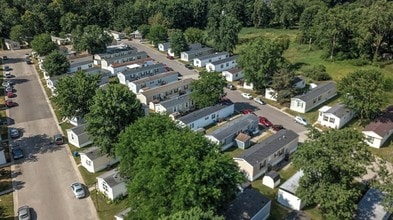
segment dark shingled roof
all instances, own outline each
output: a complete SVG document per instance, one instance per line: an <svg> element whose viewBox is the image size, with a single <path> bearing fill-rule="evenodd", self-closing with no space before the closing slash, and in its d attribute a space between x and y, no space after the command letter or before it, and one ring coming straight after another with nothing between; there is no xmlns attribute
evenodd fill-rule
<svg viewBox="0 0 393 220"><path fill-rule="evenodd" d="M232 68L228 70L226 70L227 72L232 73L232 74L237 73L242 71L242 69L237 67L233 67L235 68Z"/></svg>
<svg viewBox="0 0 393 220"><path fill-rule="evenodd" d="M93 148L89 148L88 150L81 152L84 154L92 161L97 158L101 157L102 155L98 147L91 147Z"/></svg>
<svg viewBox="0 0 393 220"><path fill-rule="evenodd" d="M324 113L329 113L334 115L340 118L345 115L348 111L351 111L343 104L338 104L332 107Z"/></svg>
<svg viewBox="0 0 393 220"><path fill-rule="evenodd" d="M392 111L389 107L383 114L374 121L369 124L365 127L363 131L372 131L379 135L379 136L384 137L393 129L393 109Z"/></svg>
<svg viewBox="0 0 393 220"><path fill-rule="evenodd" d="M232 61L237 59L239 57L236 55L234 56L233 56L223 59L217 61L211 62L213 65L217 65L228 62Z"/></svg>
<svg viewBox="0 0 393 220"><path fill-rule="evenodd" d="M254 125L254 127L258 128L258 118L256 115L252 114L246 114L229 122L216 130L209 134L208 135L213 137L217 139L217 140L221 140L235 134L246 127L253 127L249 125L255 124Z"/></svg>
<svg viewBox="0 0 393 220"><path fill-rule="evenodd" d="M226 207L224 215L226 220L244 220L251 219L263 208L271 202L269 198L263 195L256 190L252 189L246 189L241 193L239 194L235 200L234 200Z"/></svg>
<svg viewBox="0 0 393 220"><path fill-rule="evenodd" d="M295 139L296 139L300 136L291 130L283 129L274 134L263 141L259 143L244 151L238 158L242 158L250 164L253 165L257 164L276 152L284 146L286 145Z"/></svg>
<svg viewBox="0 0 393 220"><path fill-rule="evenodd" d="M82 134L86 132L85 127L86 129L87 124L84 124L77 126L70 129L74 134L78 135Z"/></svg>
<svg viewBox="0 0 393 220"><path fill-rule="evenodd" d="M304 94L298 95L293 98L296 98L305 101L311 100L315 98L329 90L336 87L336 83L332 82L328 82L323 84L322 84Z"/></svg>
<svg viewBox="0 0 393 220"><path fill-rule="evenodd" d="M232 102L228 100L228 102L224 104L219 104L212 106L206 107L202 109L195 111L192 112L178 119L180 121L184 123L184 124L188 124L194 121L203 117L205 117L213 113L226 108L231 105L233 105L233 103Z"/></svg>
<svg viewBox="0 0 393 220"><path fill-rule="evenodd" d="M215 53L206 55L195 58L195 59L204 60L216 57L222 56L224 55L228 55L228 52L217 52Z"/></svg>

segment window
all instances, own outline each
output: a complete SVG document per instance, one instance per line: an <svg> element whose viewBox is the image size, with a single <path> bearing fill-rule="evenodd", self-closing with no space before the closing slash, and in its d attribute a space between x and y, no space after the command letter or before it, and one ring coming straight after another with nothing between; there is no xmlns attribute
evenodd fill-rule
<svg viewBox="0 0 393 220"><path fill-rule="evenodd" d="M302 109L303 105L303 102L299 101L297 101L297 107L301 107Z"/></svg>
<svg viewBox="0 0 393 220"><path fill-rule="evenodd" d="M324 116L323 119L324 121L328 121L329 118L326 116Z"/></svg>
<svg viewBox="0 0 393 220"><path fill-rule="evenodd" d="M265 160L261 163L260 164L259 169L261 169L265 167L266 165L266 160Z"/></svg>
<svg viewBox="0 0 393 220"><path fill-rule="evenodd" d="M86 160L86 165L91 166L91 161L90 160Z"/></svg>
<svg viewBox="0 0 393 220"><path fill-rule="evenodd" d="M319 96L318 99L318 101L320 101L322 97L323 96Z"/></svg>
<svg viewBox="0 0 393 220"><path fill-rule="evenodd" d="M317 99L315 99L317 98L313 99L313 103L316 103Z"/></svg>
<svg viewBox="0 0 393 220"><path fill-rule="evenodd" d="M108 187L106 183L104 182L103 181L102 186L103 190L107 192L108 192Z"/></svg>
<svg viewBox="0 0 393 220"><path fill-rule="evenodd" d="M371 144L374 142L375 138L371 136L367 136L366 138L367 142L369 142Z"/></svg>
<svg viewBox="0 0 393 220"><path fill-rule="evenodd" d="M329 122L334 123L335 122L335 118L331 118L330 117Z"/></svg>
<svg viewBox="0 0 393 220"><path fill-rule="evenodd" d="M74 136L75 135L71 134L71 139L74 140Z"/></svg>
<svg viewBox="0 0 393 220"><path fill-rule="evenodd" d="M81 70L82 68L81 67L77 67L77 70Z"/></svg>
<svg viewBox="0 0 393 220"><path fill-rule="evenodd" d="M214 113L213 115L212 113L211 118L214 119L216 115Z"/></svg>
<svg viewBox="0 0 393 220"><path fill-rule="evenodd" d="M226 67L230 66L229 65L229 63L226 63Z"/></svg>
<svg viewBox="0 0 393 220"><path fill-rule="evenodd" d="M207 116L206 115L205 120L208 120L209 118L209 116Z"/></svg>
<svg viewBox="0 0 393 220"><path fill-rule="evenodd" d="M194 123L193 123L189 126L192 128L194 128Z"/></svg>
<svg viewBox="0 0 393 220"><path fill-rule="evenodd" d="M221 68L225 67L223 66L225 65L221 64Z"/></svg>

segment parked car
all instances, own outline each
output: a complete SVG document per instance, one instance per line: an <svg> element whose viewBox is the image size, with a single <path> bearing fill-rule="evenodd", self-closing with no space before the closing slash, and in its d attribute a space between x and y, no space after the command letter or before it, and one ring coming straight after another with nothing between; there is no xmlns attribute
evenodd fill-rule
<svg viewBox="0 0 393 220"><path fill-rule="evenodd" d="M193 66L190 64L185 64L185 66L186 68L191 70L192 68L193 70Z"/></svg>
<svg viewBox="0 0 393 220"><path fill-rule="evenodd" d="M3 81L2 86L4 87L8 87L12 85L8 82L10 81Z"/></svg>
<svg viewBox="0 0 393 220"><path fill-rule="evenodd" d="M167 59L172 60L174 60L174 57L169 55L167 55Z"/></svg>
<svg viewBox="0 0 393 220"><path fill-rule="evenodd" d="M18 148L13 148L11 151L12 155L14 160L20 159L24 157L22 149L17 147Z"/></svg>
<svg viewBox="0 0 393 220"><path fill-rule="evenodd" d="M30 207L26 205L21 207L18 210L18 219L21 220L30 220L31 218L31 216Z"/></svg>
<svg viewBox="0 0 393 220"><path fill-rule="evenodd" d="M264 105L266 104L261 98L257 97L256 96L253 100L259 104Z"/></svg>
<svg viewBox="0 0 393 220"><path fill-rule="evenodd" d="M250 109L244 109L240 112L243 114L254 114L252 110Z"/></svg>
<svg viewBox="0 0 393 220"><path fill-rule="evenodd" d="M32 62L31 59L28 58L25 60L27 65L28 63L29 65L33 63Z"/></svg>
<svg viewBox="0 0 393 220"><path fill-rule="evenodd" d="M54 138L54 143L58 145L60 145L64 143L64 140L62 134L56 134L55 136L54 134L53 140Z"/></svg>
<svg viewBox="0 0 393 220"><path fill-rule="evenodd" d="M264 125L262 126L271 127L273 125L267 118L259 116L258 118L259 120L259 124Z"/></svg>
<svg viewBox="0 0 393 220"><path fill-rule="evenodd" d="M3 73L5 74L3 74L5 78L11 78L12 76L11 72L7 71L5 72Z"/></svg>
<svg viewBox="0 0 393 220"><path fill-rule="evenodd" d="M13 87L10 85L6 87L5 91L8 92L13 92Z"/></svg>
<svg viewBox="0 0 393 220"><path fill-rule="evenodd" d="M7 98L13 98L14 97L14 93L11 91L6 93Z"/></svg>
<svg viewBox="0 0 393 220"><path fill-rule="evenodd" d="M71 188L73 192L75 197L79 199L84 197L85 195L85 191L83 185L80 183L79 183L76 182L71 184Z"/></svg>
<svg viewBox="0 0 393 220"><path fill-rule="evenodd" d="M2 59L4 60L8 60L8 57L7 56L3 56Z"/></svg>
<svg viewBox="0 0 393 220"><path fill-rule="evenodd" d="M14 107L16 105L15 101L14 103L12 99L9 99L5 101L7 102L5 103L7 107Z"/></svg>
<svg viewBox="0 0 393 220"><path fill-rule="evenodd" d="M4 68L4 71L8 71L11 70L9 66L4 66L3 70Z"/></svg>
<svg viewBox="0 0 393 220"><path fill-rule="evenodd" d="M277 132L285 128L281 125L272 125L271 127L273 131Z"/></svg>
<svg viewBox="0 0 393 220"><path fill-rule="evenodd" d="M11 128L10 131L10 137L13 138L19 138L20 134L19 135L19 130L15 128Z"/></svg>
<svg viewBox="0 0 393 220"><path fill-rule="evenodd" d="M307 120L300 116L296 116L294 119L296 123L303 124L301 125L307 126L308 124Z"/></svg>
<svg viewBox="0 0 393 220"><path fill-rule="evenodd" d="M227 83L227 88L231 90L236 90L236 87L233 85L229 83L228 85Z"/></svg>
<svg viewBox="0 0 393 220"><path fill-rule="evenodd" d="M252 99L253 98L252 95L251 95L248 93L241 93L242 96L247 99Z"/></svg>

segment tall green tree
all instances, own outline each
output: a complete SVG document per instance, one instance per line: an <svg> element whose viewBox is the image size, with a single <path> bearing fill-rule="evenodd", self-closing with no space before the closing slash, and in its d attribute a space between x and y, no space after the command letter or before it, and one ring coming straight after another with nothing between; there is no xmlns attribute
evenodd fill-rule
<svg viewBox="0 0 393 220"><path fill-rule="evenodd" d="M218 216L213 213L215 212L209 211L204 211L197 207L195 208L191 208L190 210L184 211L180 211L174 214L160 218L160 220L177 220L181 219L198 220L223 220L225 219L221 216Z"/></svg>
<svg viewBox="0 0 393 220"><path fill-rule="evenodd" d="M241 23L234 17L230 15L226 15L224 11L222 11L220 17L213 17L209 19L208 24L208 37L213 41L213 45L216 50L221 51L227 51L230 53L232 53L236 47L236 45L238 42L238 35L241 29Z"/></svg>
<svg viewBox="0 0 393 220"><path fill-rule="evenodd" d="M139 26L138 25L138 30L141 34L143 39L144 38L148 35L148 34L150 31L151 26L147 24L143 24Z"/></svg>
<svg viewBox="0 0 393 220"><path fill-rule="evenodd" d="M385 89L387 85L385 85L387 81L380 71L373 70L357 70L342 78L338 85L339 91L343 94L343 100L346 105L351 109L355 110L361 120L372 119L379 110L385 103Z"/></svg>
<svg viewBox="0 0 393 220"><path fill-rule="evenodd" d="M226 82L224 78L221 73L214 72L210 72L202 71L199 76L199 80L194 80L190 85L192 90L191 94L191 98L196 104L197 108L202 108L210 106L216 104L224 94L224 89Z"/></svg>
<svg viewBox="0 0 393 220"><path fill-rule="evenodd" d="M275 39L274 40L261 38L259 38L247 44L245 48L240 51L240 55L237 61L239 65L243 70L245 80L250 83L253 83L254 87L259 90L266 88L271 82L273 75L281 68L285 66L287 62L283 56L284 51L288 48L288 41Z"/></svg>
<svg viewBox="0 0 393 220"><path fill-rule="evenodd" d="M160 25L152 25L150 29L147 38L156 46L160 43L167 41L168 37L167 30L164 26Z"/></svg>
<svg viewBox="0 0 393 220"><path fill-rule="evenodd" d="M126 86L119 84L109 84L102 89L97 90L90 107L89 112L86 116L86 120L88 124L87 129L92 138L94 143L100 148L102 152L108 155L114 155L115 151L114 147L118 140L118 136L125 128L144 115L144 111L142 105L136 97Z"/></svg>
<svg viewBox="0 0 393 220"><path fill-rule="evenodd" d="M0 13L0 36L3 37L10 36L10 32L12 27L19 24L20 22L20 17L18 11L15 7L11 7L6 1L2 1L1 0L0 5L4 6L2 8L2 13Z"/></svg>
<svg viewBox="0 0 393 220"><path fill-rule="evenodd" d="M166 115L152 115L138 120L132 125L126 128L119 138L119 143L116 147L117 154L120 158L120 168L123 175L127 176L127 188L129 195L135 195L127 197L128 203L134 212L128 219L153 219L159 216L169 216L194 208L216 212L223 205L235 197L237 190L237 185L243 181L244 177L230 158L220 152L218 146L210 142L202 135L185 128L178 127Z"/></svg>
<svg viewBox="0 0 393 220"><path fill-rule="evenodd" d="M98 74L94 75L88 74L84 71L80 71L75 74L71 76L67 76L57 81L56 88L56 92L57 94L54 99L55 104L59 107L60 113L63 117L77 117L84 118L87 113L89 113L89 108L92 102L92 98L93 98L99 86L100 75Z"/></svg>
<svg viewBox="0 0 393 220"><path fill-rule="evenodd" d="M27 32L23 26L24 25L17 24L19 25L12 26L10 31L10 35L9 35L11 40L18 42L23 42L21 41L26 40Z"/></svg>
<svg viewBox="0 0 393 220"><path fill-rule="evenodd" d="M300 180L296 193L306 205L310 205L317 204L324 216L330 219L352 219L356 211L358 199L361 197L360 190L356 185L354 178L362 177L367 172L366 167L372 160L372 156L363 140L363 134L353 129L341 129L339 130L330 130L323 133L320 136L305 142L297 151L294 155L293 164L299 169L303 169L304 175Z"/></svg>
<svg viewBox="0 0 393 220"><path fill-rule="evenodd" d="M83 15L79 15L71 12L69 12L65 14L60 18L60 25L62 32L67 33L67 34L70 33L76 29L78 25L84 26L85 23L87 19Z"/></svg>
<svg viewBox="0 0 393 220"><path fill-rule="evenodd" d="M59 51L55 50L53 50L50 54L46 56L43 62L43 66L45 70L49 75L50 76L61 75L68 72L68 69L70 65L65 55L61 54Z"/></svg>
<svg viewBox="0 0 393 220"><path fill-rule="evenodd" d="M174 52L175 56L180 56L180 54L183 50L184 51L188 50L188 45L186 41L185 37L182 31L180 30L175 30L170 34L169 41L171 46L171 50Z"/></svg>
<svg viewBox="0 0 393 220"><path fill-rule="evenodd" d="M254 3L253 11L252 16L252 20L255 27L267 27L271 22L273 16L271 10L268 5L266 1L262 0L256 0Z"/></svg>
<svg viewBox="0 0 393 220"><path fill-rule="evenodd" d="M205 34L203 30L196 28L190 27L185 30L184 35L186 39L187 43L202 43L202 45L205 41Z"/></svg>
<svg viewBox="0 0 393 220"><path fill-rule="evenodd" d="M96 25L89 25L83 28L79 27L74 31L72 35L73 37L73 47L78 51L86 51L91 54L95 54L105 52L106 50L107 45L112 42L113 38L103 30L103 29Z"/></svg>
<svg viewBox="0 0 393 220"><path fill-rule="evenodd" d="M291 97L296 94L296 90L294 87L294 80L295 76L294 72L290 70L285 68L286 69L280 69L272 78L272 83L270 87L274 90L276 91L275 96L275 97L280 104L285 103L290 101L290 97Z"/></svg>
<svg viewBox="0 0 393 220"><path fill-rule="evenodd" d="M31 43L31 45L32 49L42 56L46 56L47 55L57 48L57 46L52 42L50 34L44 33L43 34L37 35L34 38Z"/></svg>

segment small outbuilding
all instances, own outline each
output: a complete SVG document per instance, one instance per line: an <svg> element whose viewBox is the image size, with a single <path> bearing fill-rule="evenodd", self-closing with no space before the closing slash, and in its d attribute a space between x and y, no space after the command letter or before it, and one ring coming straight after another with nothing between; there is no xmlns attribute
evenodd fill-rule
<svg viewBox="0 0 393 220"><path fill-rule="evenodd" d="M0 165L3 164L5 164L7 162L5 157L4 148L2 147L0 147Z"/></svg>
<svg viewBox="0 0 393 220"><path fill-rule="evenodd" d="M247 134L242 132L240 133L239 133L235 139L237 147L244 150L245 149L249 147L250 147L251 143L251 136L250 136Z"/></svg>
<svg viewBox="0 0 393 220"><path fill-rule="evenodd" d="M272 170L265 175L262 180L262 184L269 187L270 188L274 189L276 187L280 184L280 176L278 172Z"/></svg>

